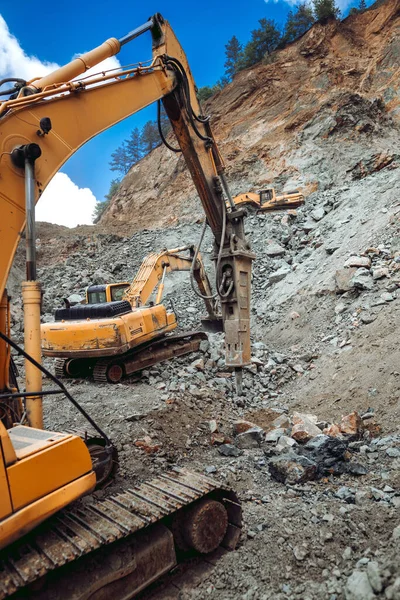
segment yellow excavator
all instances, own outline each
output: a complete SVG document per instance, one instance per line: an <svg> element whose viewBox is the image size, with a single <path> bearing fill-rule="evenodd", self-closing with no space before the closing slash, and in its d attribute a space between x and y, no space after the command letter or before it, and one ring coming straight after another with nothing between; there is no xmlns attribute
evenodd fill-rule
<svg viewBox="0 0 400 600"><path fill-rule="evenodd" d="M32 599L119 600L130 598L177 564L177 549L207 553L220 545L234 549L240 535L241 509L235 493L213 479L178 468L139 485L133 482L123 492L100 501L92 496L79 501L107 475L113 452L112 441L57 378L41 365L40 317L41 287L36 275L35 202L65 161L90 138L155 101L162 102L176 138L176 147L164 140L170 148L181 151L192 177L214 238L215 280L225 334L227 365L237 370L240 381L240 369L250 361L250 292L252 253L244 234L244 212L235 206L224 175L224 166L207 117L201 113L191 72L184 53L167 21L158 14L121 39L111 38L103 44L42 78L0 81L0 95L6 98L0 105L0 211L1 217L0 302L0 599L16 595ZM101 441L93 448L77 434L43 429L43 397L61 393L82 413ZM24 349L11 339L10 303L5 286L18 244L25 231L27 280L21 284L24 307ZM152 36L153 57L150 62L84 76L85 71L118 52L121 47L148 30ZM25 358L25 391L19 391L11 359L11 350ZM42 388L43 372L55 387Z"/></svg>
<svg viewBox="0 0 400 600"><path fill-rule="evenodd" d="M277 195L274 188L267 188L256 193L252 192L243 193L234 198L234 202L237 207L245 208L245 207L258 213L263 213L281 210L294 209L299 207L304 204L304 197L302 193L297 190L291 191L281 195Z"/></svg>
<svg viewBox="0 0 400 600"><path fill-rule="evenodd" d="M44 77L27 81L17 78L0 81L0 96L7 97L0 104L0 415L0 599L20 596L34 600L128 600L177 564L178 550L208 553L220 545L234 549L240 536L241 508L235 493L216 480L178 468L141 484L132 483L120 493L100 501L92 496L79 500L108 476L113 454L112 441L60 381L41 364L40 317L41 287L36 275L35 204L53 176L73 153L91 138L155 101L162 102L176 138L176 146L163 139L171 150L181 151L193 180L214 238L215 281L224 329L227 366L236 369L239 384L242 367L250 362L250 296L252 253L244 233L245 212L234 204L224 173L224 165L207 118L202 113L196 97L195 85L185 54L168 23L159 13L121 39L111 38L98 47ZM98 443L91 446L87 437L43 429L43 396L52 397L61 392L85 418L98 437ZM26 246L26 281L21 284L24 307L24 349L11 339L10 300L5 287L18 244L24 233ZM97 65L147 30L152 34L152 60L146 63L84 76L85 71ZM25 391L19 391L10 350L25 358ZM42 388L43 372L56 389Z"/></svg>
<svg viewBox="0 0 400 600"><path fill-rule="evenodd" d="M83 377L92 374L95 381L101 383L118 383L122 377L131 375L162 361L197 351L201 343L207 336L203 331L185 332L175 335L166 335L177 327L176 315L161 303L165 284L166 273L174 271L190 271L192 286L196 280L199 295L204 299L208 315L204 322L211 322L215 328L222 319L217 312L216 299L205 271L201 255L192 245L149 254L142 263L132 283L121 282L113 284L89 286L86 291L87 303L55 310L55 323L41 324L42 351L45 356L56 357L55 371L56 377ZM150 302L154 292L156 297Z"/></svg>

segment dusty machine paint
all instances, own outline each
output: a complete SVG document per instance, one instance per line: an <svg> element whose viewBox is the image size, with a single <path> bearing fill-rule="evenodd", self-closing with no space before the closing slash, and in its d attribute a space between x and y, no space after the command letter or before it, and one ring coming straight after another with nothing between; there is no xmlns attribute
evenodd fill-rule
<svg viewBox="0 0 400 600"><path fill-rule="evenodd" d="M43 324L41 330L43 354L60 359L79 359L112 357L126 355L108 378L110 382L116 383L117 367L121 377L133 372L132 367L146 363L149 367L148 343L172 332L177 326L176 315L170 311L161 303L166 273L193 270L193 276L201 293L206 297L205 304L209 320L219 319L214 302L210 298L212 291L200 253L195 254L195 249L192 245L149 254L143 261L132 283L126 287L121 300L129 303L131 310L123 314L108 318L91 318ZM86 376L94 374L98 381L103 381L103 375L94 363L86 364L81 363L81 369L74 370L71 363L65 363L65 368L57 361L57 374L61 376ZM169 350L164 349L161 345L153 346L153 364L175 356L173 339L168 339ZM107 284L103 286L89 286L88 291L100 292L107 298L111 298L112 287L120 284ZM197 344L184 344L180 341L179 355L199 349ZM139 354L141 346L145 347L145 359L141 362ZM149 302L154 293L156 298L155 304ZM107 308L107 302L102 302L102 306ZM135 357L130 355L135 350Z"/></svg>
<svg viewBox="0 0 400 600"><path fill-rule="evenodd" d="M119 40L112 38L94 50L42 78L36 79L19 88L15 97L0 103L0 213L3 217L0 262L0 295L2 299L8 275L26 222L25 190L29 168L18 159L29 148L38 150L31 179L34 204L54 175L75 151L94 136L157 100L162 100L198 193L215 240L214 251L223 319L229 326L229 345L235 350L234 363L227 362L241 367L250 361L249 312L248 291L238 289L249 284L253 255L244 234L244 212L230 204L227 212L223 192L230 198L224 175L224 165L207 120L203 119L196 96L195 85L185 54L169 25L160 15L155 15L144 26ZM96 479L89 450L76 434L63 439L56 434L33 428L23 432L21 444L29 449L25 455L19 454L14 431L1 425L0 477L1 495L0 546L7 547L0 568L0 599L25 588L50 572L87 554L95 561L100 557L95 550L104 550L102 559L115 558L113 551L119 541L133 542L153 524L171 525L172 519L184 540L188 529L192 529L185 542L210 549L210 520L220 513L222 526L212 545L236 546L240 532L241 510L235 494L220 484L199 475L182 472L167 474L94 506L84 503L59 510L92 489ZM149 64L74 79L107 57L116 54L122 45L146 30L152 31L153 57ZM119 600L128 596L118 585L121 574L116 568L102 579L101 565L96 571L100 579L95 591L86 570L68 580L78 586L79 598L99 597L101 586L107 597ZM133 554L143 578L132 583L132 595L177 560L166 551L159 553L158 571L151 574L145 571L149 553ZM142 327L145 334L156 324L148 307L138 321L118 330L101 325L98 329L109 345L110 336L121 337ZM11 394L6 372L9 348L2 347L0 356L1 392ZM227 514L228 526L222 512L212 504L195 511L194 503L205 498L219 502ZM6 336L9 317L8 312L0 318L1 334ZM55 516L27 538L17 541L58 510ZM172 329L176 326L175 318L156 318ZM150 536L147 542L151 557L158 541ZM107 358L103 374L116 365ZM67 325L57 333L63 343ZM39 320L37 316L31 331L38 329ZM62 581L61 594L69 584ZM194 127L193 113L200 118ZM166 536L159 535L161 545ZM97 424L86 415L92 426ZM6 339L8 346L15 343Z"/></svg>

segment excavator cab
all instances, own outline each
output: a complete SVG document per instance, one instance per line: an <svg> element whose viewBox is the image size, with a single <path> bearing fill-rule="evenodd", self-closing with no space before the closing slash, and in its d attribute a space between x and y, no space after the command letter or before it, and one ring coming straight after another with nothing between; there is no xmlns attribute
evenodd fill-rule
<svg viewBox="0 0 400 600"><path fill-rule="evenodd" d="M117 283L111 284L94 285L88 286L86 290L86 304L98 304L108 302L117 301L121 301L124 295L125 291L129 288L130 284L129 282L121 282Z"/></svg>

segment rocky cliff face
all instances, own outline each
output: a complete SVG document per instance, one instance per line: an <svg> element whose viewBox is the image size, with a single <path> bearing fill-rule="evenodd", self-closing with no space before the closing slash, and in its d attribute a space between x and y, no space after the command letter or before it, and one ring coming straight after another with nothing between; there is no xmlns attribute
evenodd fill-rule
<svg viewBox="0 0 400 600"><path fill-rule="evenodd" d="M242 501L245 525L239 550L224 555L207 574L199 562L194 578L163 585L145 598L168 600L186 599L293 600L400 598L399 530L400 484L400 350L398 339L400 320L400 177L399 128L400 2L392 0L342 23L315 27L292 46L275 55L272 63L241 73L209 106L234 192L273 184L280 189L301 188L307 195L306 204L294 214L251 215L246 221L246 231L256 255L252 285L252 363L244 369L244 396L236 396L232 376L224 364L222 334L212 335L199 353L162 363L114 387L76 379L68 381L68 388L117 445L120 469L108 493L132 487L132 482L153 476L176 464L216 476L234 488ZM132 169L100 225L73 230L41 223L38 229L38 275L44 289L42 321L49 322L65 296L83 292L88 284L131 280L145 255L154 250L195 243L199 240L201 207L182 161L161 147ZM299 483L275 481L270 466L288 458L294 474L303 472L287 451L294 409L311 414L322 428L355 410L363 417L358 439L346 438L348 463L331 463L323 480ZM182 329L196 328L204 308L191 289L186 273L167 278L164 303L174 308ZM44 398L46 426L52 431L86 428L86 423L66 401ZM20 283L24 273L24 249L21 245L8 284L13 299L12 336L19 341L23 335ZM232 432L243 421L254 423L247 445ZM211 233L207 231L202 250L211 281ZM315 458L322 462L323 445L336 442L318 434ZM270 431L271 418L280 425Z"/></svg>
<svg viewBox="0 0 400 600"><path fill-rule="evenodd" d="M307 196L362 179L373 172L390 167L397 158L398 127L400 120L399 91L400 31L399 0L391 0L361 14L349 17L342 23L317 24L299 40L270 57L269 63L239 73L231 84L213 98L206 107L206 112L211 114L214 133L226 162L228 178L235 193L272 185L281 190L300 188ZM119 192L100 222L101 227L130 233L145 228L163 227L195 219L202 216L201 205L183 160L164 147L159 147L133 168L124 179Z"/></svg>

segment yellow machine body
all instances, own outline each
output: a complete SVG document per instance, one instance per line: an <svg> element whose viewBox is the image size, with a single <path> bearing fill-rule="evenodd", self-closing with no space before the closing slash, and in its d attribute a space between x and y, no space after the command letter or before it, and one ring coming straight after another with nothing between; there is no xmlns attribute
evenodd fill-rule
<svg viewBox="0 0 400 600"><path fill-rule="evenodd" d="M80 438L74 435L57 433L23 426L17 426L8 431L0 421L0 549L21 537L51 515L77 498L94 489L96 479L88 449Z"/></svg>
<svg viewBox="0 0 400 600"><path fill-rule="evenodd" d="M68 357L73 358L113 356L127 352L134 347L147 342L176 328L177 324L174 313L168 312L163 304L151 307L146 307L111 318L64 321L44 324L41 325L42 351L45 356Z"/></svg>
<svg viewBox="0 0 400 600"><path fill-rule="evenodd" d="M294 209L304 204L304 196L298 191L289 192L285 194L277 195L274 188L269 188L256 193L252 192L249 192L238 195L233 200L237 207L249 207L258 212L270 212L280 210Z"/></svg>
<svg viewBox="0 0 400 600"><path fill-rule="evenodd" d="M62 165L88 140L158 100L162 102L196 188L215 241L214 248L219 292L222 296L222 314L228 346L236 353L228 364L238 369L250 361L250 279L252 254L244 233L243 211L226 210L223 189L228 194L223 162L207 119L202 118L193 78L184 52L170 26L160 15L154 15L146 24L119 40L111 38L98 47L44 77L21 83L0 106L0 213L2 218L0 264L0 374L1 413L0 434L0 547L8 550L0 556L0 596L5 597L24 588L60 565L51 562L44 549L38 561L39 537L31 545L15 542L42 521L94 488L96 477L88 447L75 435L42 430L41 379L33 369L28 373L26 393L17 391L11 376L10 346L24 353L11 339L9 301L5 287L17 248L24 233L33 232L34 205ZM146 299L130 287L126 291L132 310L111 319L80 320L77 328L67 322L47 325L44 330L44 347L54 345L80 349L84 343L88 352L127 347L173 329L176 325L175 317L160 304L160 287L155 306L146 306ZM25 357L37 370L40 365L39 331L41 289L37 281L32 238L31 255L27 259L27 283L24 287L25 333L25 351L32 340ZM151 31L153 48L151 61L130 66L85 76L85 72L106 58L117 54L123 45L144 31ZM182 491L175 493L175 479L171 479L171 492L168 497L163 481L155 483L162 502L171 507L170 514L182 514L181 509L206 496L215 488L194 474L194 483L183 478ZM121 538L124 527L117 521L110 537L95 535L87 552ZM143 517L138 518L132 513L129 519L139 523L139 530L149 523L146 512L158 505L150 498L148 502L131 502L129 510L143 504ZM128 598L125 588L119 594L109 591L108 585L125 575L118 568L111 578L102 578L110 598ZM75 549L59 555L66 562L75 560ZM75 513L81 529L87 532L89 526L80 514ZM18 569L14 566L22 558L24 579L17 577ZM15 423L23 420L26 413L31 416L29 428ZM207 520L216 523L212 498ZM146 576L130 597L152 579ZM225 529L218 534L214 548L224 539ZM108 513L101 525L105 527L111 518ZM95 597L90 590L79 598ZM134 555L131 570L138 569ZM163 512L149 519L155 523ZM241 517L232 519L240 528ZM97 347L90 348L91 340L96 340ZM5 576L7 562L11 576ZM146 566L154 562L154 552ZM199 117L194 127L193 114ZM127 527L125 535L135 530Z"/></svg>

